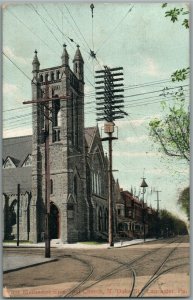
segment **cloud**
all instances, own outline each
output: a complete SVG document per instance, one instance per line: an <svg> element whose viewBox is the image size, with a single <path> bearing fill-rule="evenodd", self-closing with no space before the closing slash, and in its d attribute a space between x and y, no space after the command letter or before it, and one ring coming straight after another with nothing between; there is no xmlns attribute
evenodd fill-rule
<svg viewBox="0 0 193 300"><path fill-rule="evenodd" d="M159 156L160 158L160 153L156 152L131 152L127 151L129 152L123 151L113 151L113 156L116 157L147 157L145 158L150 157L157 157Z"/></svg>
<svg viewBox="0 0 193 300"><path fill-rule="evenodd" d="M120 129L120 127L124 127L128 125L136 127L139 127L145 124L145 123L148 124L151 119L152 121L152 119L161 117L161 114L153 114L155 115L151 114L153 115L149 115L142 118L137 119L125 120L120 121L116 121L116 127L117 125Z"/></svg>
<svg viewBox="0 0 193 300"><path fill-rule="evenodd" d="M168 169L164 168L155 168L153 169L146 169L146 173L149 174L158 175L169 174L169 173Z"/></svg>
<svg viewBox="0 0 193 300"><path fill-rule="evenodd" d="M30 61L28 61L30 60L23 57L16 55L14 49L9 48L11 47L5 46L3 49L4 53L11 59L15 61L16 61L21 64L28 65Z"/></svg>
<svg viewBox="0 0 193 300"><path fill-rule="evenodd" d="M32 135L32 128L28 128L20 127L19 128L4 130L3 134L3 138L7 138L21 136Z"/></svg>
<svg viewBox="0 0 193 300"><path fill-rule="evenodd" d="M118 141L120 142L132 144L135 144L143 142L143 141L148 139L148 136L146 135L142 135L140 136L132 137L128 137L124 139Z"/></svg>
<svg viewBox="0 0 193 300"><path fill-rule="evenodd" d="M17 85L8 83L4 83L3 86L3 91L4 95L12 96L16 96L14 95L19 92L19 89Z"/></svg>
<svg viewBox="0 0 193 300"><path fill-rule="evenodd" d="M12 102L15 108L15 104L21 104L22 98L23 98L22 89L20 85L13 84L6 82L4 82L3 85L3 96L4 108L8 109L8 108Z"/></svg>
<svg viewBox="0 0 193 300"><path fill-rule="evenodd" d="M155 61L151 58L147 58L145 62L145 66L144 71L145 73L152 76L156 76L160 75L160 72L158 67Z"/></svg>

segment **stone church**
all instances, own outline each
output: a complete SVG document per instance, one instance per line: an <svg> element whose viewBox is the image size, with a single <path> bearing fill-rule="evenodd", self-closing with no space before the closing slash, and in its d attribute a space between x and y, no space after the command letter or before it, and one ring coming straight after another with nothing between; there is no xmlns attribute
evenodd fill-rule
<svg viewBox="0 0 193 300"><path fill-rule="evenodd" d="M64 44L60 66L40 70L40 63L36 52L33 60L32 100L42 99L46 97L52 98L52 101L46 102L49 107L49 144L50 166L50 239L60 239L62 243L70 243L83 240L102 238L107 238L108 226L108 189L107 185L108 169L108 159L104 153L98 127L85 128L84 123L84 62L78 45L73 60L73 70L70 69L68 53ZM4 220L4 239L15 239L17 235L17 186L19 182L21 189L19 215L20 239L39 242L44 240L45 222L45 118L45 107L41 104L33 103L32 108L32 122L33 132L32 136L27 136L4 139L3 144L3 198ZM116 193L117 187L115 182L114 187L114 198Z"/></svg>

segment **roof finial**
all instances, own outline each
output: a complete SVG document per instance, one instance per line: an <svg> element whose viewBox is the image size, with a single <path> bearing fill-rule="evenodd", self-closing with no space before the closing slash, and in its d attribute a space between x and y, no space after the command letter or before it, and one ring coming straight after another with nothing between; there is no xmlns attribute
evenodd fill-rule
<svg viewBox="0 0 193 300"><path fill-rule="evenodd" d="M33 67L33 71L39 71L39 69L40 63L38 59L37 54L38 53L37 50L34 51L35 55L32 63Z"/></svg>
<svg viewBox="0 0 193 300"><path fill-rule="evenodd" d="M63 47L63 53L61 57L62 61L63 66L64 65L68 65L69 63L69 57L68 53L66 49L67 46L64 42Z"/></svg>

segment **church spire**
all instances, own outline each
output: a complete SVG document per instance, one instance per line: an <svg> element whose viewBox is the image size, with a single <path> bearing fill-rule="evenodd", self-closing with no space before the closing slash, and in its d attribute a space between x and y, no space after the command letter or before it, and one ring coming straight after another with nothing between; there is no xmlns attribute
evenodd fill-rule
<svg viewBox="0 0 193 300"><path fill-rule="evenodd" d="M36 49L34 53L35 53L35 55L32 63L33 67L33 72L38 72L39 70L40 63L38 59L37 54L38 53Z"/></svg>
<svg viewBox="0 0 193 300"><path fill-rule="evenodd" d="M82 55L79 48L81 47L78 45L77 44L77 49L75 54L73 62L77 61L81 61L80 62L84 63L82 56Z"/></svg>
<svg viewBox="0 0 193 300"><path fill-rule="evenodd" d="M73 60L73 68L74 72L76 75L78 79L83 81L84 79L84 72L83 68L84 62L82 56L82 55L79 48L81 46L77 45L77 49Z"/></svg>
<svg viewBox="0 0 193 300"><path fill-rule="evenodd" d="M63 46L63 53L61 57L62 61L62 65L64 65L68 66L69 64L69 57L68 53L66 49L66 45L64 43Z"/></svg>

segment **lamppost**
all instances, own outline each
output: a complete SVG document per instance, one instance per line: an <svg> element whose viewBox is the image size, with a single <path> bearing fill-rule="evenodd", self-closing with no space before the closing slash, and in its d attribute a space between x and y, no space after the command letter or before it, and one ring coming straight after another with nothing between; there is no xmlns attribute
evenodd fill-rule
<svg viewBox="0 0 193 300"><path fill-rule="evenodd" d="M143 231L144 243L145 241L146 232L145 223L146 225L145 218L145 206L144 199L144 195L146 191L146 187L148 187L148 186L146 182L144 177L143 176L141 186L140 186L143 190L142 195L143 193L143 206L142 210L143 220Z"/></svg>

